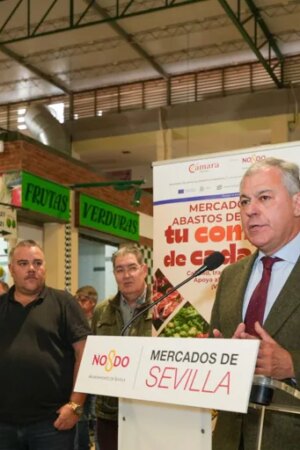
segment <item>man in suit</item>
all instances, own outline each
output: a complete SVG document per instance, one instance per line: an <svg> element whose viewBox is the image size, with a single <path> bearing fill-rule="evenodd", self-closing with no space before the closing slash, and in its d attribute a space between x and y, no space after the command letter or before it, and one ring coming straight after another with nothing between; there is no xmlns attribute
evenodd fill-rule
<svg viewBox="0 0 300 450"><path fill-rule="evenodd" d="M260 344L255 373L279 380L288 380L300 389L300 207L300 192L299 167L294 164L274 158L268 158L263 161L252 165L243 176L240 187L240 203L242 224L246 237L257 249L255 253L226 268L221 275L211 318L211 334L216 337L247 339L260 338ZM260 411L250 407L246 415L220 411L213 437L213 450L255 450L257 446L257 437ZM300 415L270 411L266 411L261 450L298 450L300 446ZM246 323L247 310L252 293L262 276L263 266L261 258L265 256L279 257L272 269L270 283L268 288L266 305L261 323L255 322L254 331L249 332ZM300 406L300 401L279 390L274 392L273 403Z"/></svg>

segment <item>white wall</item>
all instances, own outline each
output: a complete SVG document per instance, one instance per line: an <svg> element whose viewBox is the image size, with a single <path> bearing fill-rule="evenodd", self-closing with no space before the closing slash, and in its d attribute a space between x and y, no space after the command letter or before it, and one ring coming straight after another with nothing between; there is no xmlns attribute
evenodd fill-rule
<svg viewBox="0 0 300 450"><path fill-rule="evenodd" d="M111 256L114 251L116 251L117 247L111 246L104 243L82 238L79 238L79 262L78 285L79 287L85 285L92 285L97 290L99 301L100 301L107 297L116 293L117 289L111 263Z"/></svg>
<svg viewBox="0 0 300 450"><path fill-rule="evenodd" d="M18 223L17 228L17 232L18 240L31 239L35 241L42 247L43 247L44 241L43 226L42 225L40 226L28 224Z"/></svg>

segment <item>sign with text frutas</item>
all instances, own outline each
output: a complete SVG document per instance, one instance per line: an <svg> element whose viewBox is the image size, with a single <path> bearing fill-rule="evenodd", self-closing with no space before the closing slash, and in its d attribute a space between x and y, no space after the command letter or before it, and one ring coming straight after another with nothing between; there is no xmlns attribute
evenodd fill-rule
<svg viewBox="0 0 300 450"><path fill-rule="evenodd" d="M112 396L215 409L239 412L247 412L248 404L259 344L259 340L211 339L133 337L89 336L87 342L74 391Z"/></svg>
<svg viewBox="0 0 300 450"><path fill-rule="evenodd" d="M68 221L70 218L70 189L49 180L47 180L27 172L22 172L22 207L30 210Z"/></svg>

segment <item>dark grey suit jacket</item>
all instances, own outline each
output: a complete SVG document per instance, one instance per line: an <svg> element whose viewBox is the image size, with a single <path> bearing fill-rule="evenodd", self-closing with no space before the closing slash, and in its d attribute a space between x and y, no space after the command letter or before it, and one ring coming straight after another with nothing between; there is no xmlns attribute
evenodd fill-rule
<svg viewBox="0 0 300 450"><path fill-rule="evenodd" d="M294 365L298 389L300 389L300 259L299 259L274 304L264 324L264 328L277 342L291 353ZM231 338L237 326L242 320L242 310L244 294L246 289L254 262L257 256L257 252L226 268L221 275L212 312L211 323L211 329L216 328L220 330L225 338ZM244 440L244 450L256 450L256 443L258 427L259 412L250 407L247 414L242 414L223 412L219 412L216 428L213 434L213 450L239 450L241 435ZM300 450L300 415L287 414L267 411L266 415L263 435L262 450ZM275 391L272 403L300 406L300 401L292 398L291 396L280 391Z"/></svg>

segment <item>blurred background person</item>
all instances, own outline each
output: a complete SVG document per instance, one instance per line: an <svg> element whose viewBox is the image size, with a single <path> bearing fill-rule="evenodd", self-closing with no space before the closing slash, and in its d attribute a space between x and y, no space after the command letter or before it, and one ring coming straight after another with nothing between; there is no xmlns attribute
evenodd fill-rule
<svg viewBox="0 0 300 450"><path fill-rule="evenodd" d="M96 290L93 286L87 285L80 287L77 291L75 295L75 297L83 311L90 325L91 325L92 318L94 311L96 305L98 300L98 294Z"/></svg>
<svg viewBox="0 0 300 450"><path fill-rule="evenodd" d="M103 301L96 307L92 321L92 334L111 336L116 336L120 335L123 328L127 323L151 301L151 291L150 286L146 286L147 266L144 262L142 253L136 244L127 244L122 246L113 254L112 259L114 274L118 288L118 292L113 297ZM100 450L118 450L118 398L103 396L96 396L96 403L97 429L97 438ZM151 336L152 320L152 311L146 311L127 329L125 335Z"/></svg>
<svg viewBox="0 0 300 450"><path fill-rule="evenodd" d="M76 427L74 450L89 450L93 443L95 435L95 397L92 395L87 395L83 410L83 414L81 415ZM90 325L95 307L98 300L98 294L95 288L89 285L86 285L79 288L76 293L75 297L83 311Z"/></svg>

